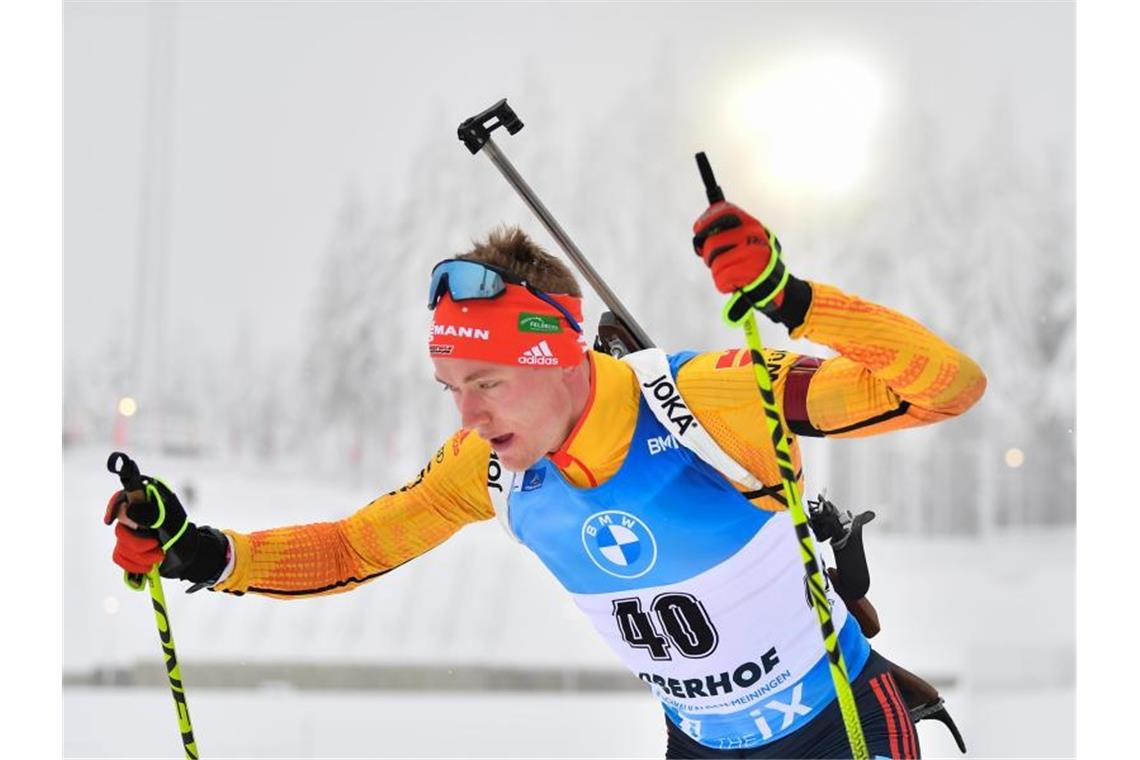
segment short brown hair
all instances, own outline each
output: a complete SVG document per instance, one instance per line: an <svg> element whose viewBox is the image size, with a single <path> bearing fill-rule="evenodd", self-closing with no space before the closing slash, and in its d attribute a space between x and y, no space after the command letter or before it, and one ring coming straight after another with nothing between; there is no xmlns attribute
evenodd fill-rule
<svg viewBox="0 0 1140 760"><path fill-rule="evenodd" d="M545 251L526 235L519 227L504 225L492 231L484 242L473 241L473 248L457 257L481 262L495 266L523 280L544 292L581 297L581 290L573 274L561 260Z"/></svg>

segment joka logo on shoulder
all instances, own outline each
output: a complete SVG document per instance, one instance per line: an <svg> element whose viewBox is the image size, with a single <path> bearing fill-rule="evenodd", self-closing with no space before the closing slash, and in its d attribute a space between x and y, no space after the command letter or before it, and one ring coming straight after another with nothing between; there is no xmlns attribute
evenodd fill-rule
<svg viewBox="0 0 1140 760"><path fill-rule="evenodd" d="M637 578L649 572L655 564L657 557L657 545L654 535L644 521L629 513L616 510L608 510L593 514L584 521L582 532L582 542L589 557L598 568L610 575L621 578Z"/></svg>
<svg viewBox="0 0 1140 760"><path fill-rule="evenodd" d="M557 317L526 312L521 312L518 318L518 328L520 332L541 333L561 333L562 329Z"/></svg>

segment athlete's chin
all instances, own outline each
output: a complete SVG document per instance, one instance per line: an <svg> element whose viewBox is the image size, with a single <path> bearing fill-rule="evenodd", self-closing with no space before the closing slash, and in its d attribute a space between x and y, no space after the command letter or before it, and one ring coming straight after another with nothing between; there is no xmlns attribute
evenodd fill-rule
<svg viewBox="0 0 1140 760"><path fill-rule="evenodd" d="M493 447L500 462L506 469L515 472L520 472L530 468L542 458L541 454L525 451L522 446L519 446L517 441L511 441L508 445L501 447Z"/></svg>
<svg viewBox="0 0 1140 760"><path fill-rule="evenodd" d="M545 449L535 442L531 435L520 436L516 433L507 433L487 439L500 463L506 469L515 472L522 472L533 466L543 458Z"/></svg>
<svg viewBox="0 0 1140 760"><path fill-rule="evenodd" d="M514 472L522 472L534 466L541 458L541 456L500 455L499 459L502 465L508 470Z"/></svg>

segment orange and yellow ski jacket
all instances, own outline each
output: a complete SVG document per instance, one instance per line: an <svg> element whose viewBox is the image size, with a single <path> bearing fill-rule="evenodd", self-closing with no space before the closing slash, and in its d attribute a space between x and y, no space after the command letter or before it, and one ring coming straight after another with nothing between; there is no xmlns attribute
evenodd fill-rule
<svg viewBox="0 0 1140 760"><path fill-rule="evenodd" d="M982 396L987 380L974 361L906 315L813 281L811 303L802 324L790 334L834 349L839 355L825 360L780 350L766 350L764 356L789 434L791 454L803 487L797 436L859 437L937 422L963 413ZM437 450L422 471L402 488L380 496L343 520L244 533L225 531L234 545L232 572L213 586L214 590L289 598L344 592L377 577L439 545L466 524L495 516L486 484L492 447L472 432L460 429ZM737 486L758 509L784 510L779 475L748 351L742 348L698 354L678 371L677 386L686 403L720 447L767 486L758 492ZM626 363L595 351L590 354L591 397L580 421L560 450L549 456L572 484L591 488L605 481L621 467L633 434L641 396L634 372Z"/></svg>

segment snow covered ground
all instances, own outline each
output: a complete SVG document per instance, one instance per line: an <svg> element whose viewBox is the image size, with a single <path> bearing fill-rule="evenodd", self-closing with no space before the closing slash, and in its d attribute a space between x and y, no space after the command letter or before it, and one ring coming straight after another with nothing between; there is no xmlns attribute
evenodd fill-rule
<svg viewBox="0 0 1140 760"><path fill-rule="evenodd" d="M469 758L661 758L664 754L664 720L655 700L646 695L626 694L409 693L264 689L260 690L192 690L187 696L201 757L344 758ZM1055 688L965 692L956 688L945 693L972 758L1012 757L1057 758L1074 756L1072 689ZM170 690L71 688L64 693L65 757L118 758L182 757ZM924 758L962 758L943 726L927 721L918 726Z"/></svg>
<svg viewBox="0 0 1140 760"><path fill-rule="evenodd" d="M422 664L622 669L542 566L491 522L468 527L442 547L350 594L289 602L202 592L188 597L172 581L166 584L171 619L200 747L207 757L526 757L661 757L663 750L662 718L651 696L634 692L480 692L315 691L275 686L227 690L194 688L194 668L217 662ZM872 644L907 668L938 682L974 757L1065 757L1074 755L1074 532L1071 528L1021 532L981 539L886 536L871 524L866 535L873 579L871 595L884 627ZM84 450L65 454L64 671L72 676L159 660L160 654L147 597L127 591L109 557L114 539L99 518L116 481L105 470L106 451ZM194 484L193 520L243 530L338 518L398 484L400 476L360 490L293 477L247 474L218 463L138 454L144 471L164 476L176 490ZM180 753L170 695L165 689L71 687L64 690L64 750L67 757L175 757ZM958 755L943 727L925 722L919 729L927 757Z"/></svg>

